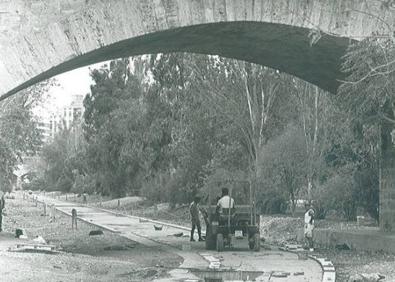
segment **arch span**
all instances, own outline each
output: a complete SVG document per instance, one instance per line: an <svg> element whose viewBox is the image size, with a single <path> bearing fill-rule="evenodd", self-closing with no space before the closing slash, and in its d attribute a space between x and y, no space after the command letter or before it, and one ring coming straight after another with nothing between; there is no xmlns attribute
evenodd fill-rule
<svg viewBox="0 0 395 282"><path fill-rule="evenodd" d="M350 39L325 35L314 45L310 47L310 41L308 36L309 30L307 29L278 24L251 22L223 22L217 23L197 25L156 32L128 39L105 46L66 61L42 73L11 90L1 98L6 98L22 89L53 76L70 70L102 61L124 57L154 53L185 52L208 54L238 59L267 66L297 76L330 92L335 92L339 84L338 79L343 78L340 68L340 59L347 47Z"/></svg>
<svg viewBox="0 0 395 282"><path fill-rule="evenodd" d="M374 33L383 34L388 33L388 23L395 23L394 9L386 1L374 0L367 1L353 0L146 0L75 0L71 1L55 0L28 1L23 0L2 0L0 7L0 100L38 81L59 73L102 60L145 53L183 51L220 55L244 60L273 67L300 77L332 92L337 89L339 75L339 62L347 44L346 38L360 38ZM308 32L312 29L319 30L322 37L314 47L309 47Z"/></svg>

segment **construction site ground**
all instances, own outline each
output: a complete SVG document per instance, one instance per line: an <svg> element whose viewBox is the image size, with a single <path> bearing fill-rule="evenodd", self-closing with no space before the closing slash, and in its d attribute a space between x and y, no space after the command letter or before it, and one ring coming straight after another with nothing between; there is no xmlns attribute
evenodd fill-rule
<svg viewBox="0 0 395 282"><path fill-rule="evenodd" d="M161 231L155 231L153 222L143 222L137 218L128 217L79 204L75 204L43 196L38 197L40 201L56 205L57 209L70 214L72 207L78 211L78 231L71 230L71 218L58 212L54 223L49 223L49 217L43 215L43 204L36 204L30 200L23 200L19 194L15 200L8 200L4 225L6 233L1 240L1 265L11 265L2 269L0 275L10 281L148 281L184 281L188 279L200 279L210 270L210 266L219 264L219 269L229 274L234 273L246 273L250 275L250 279L254 276L261 281L321 281L322 270L319 264L312 260L300 260L297 255L274 248L261 250L257 253L241 248L220 253L205 250L203 242L189 243L188 231L184 230L185 236L177 237L173 235L180 233L180 229L164 225ZM33 238L38 235L43 237L49 243L60 247L61 252L54 254L8 252L7 248L22 240L11 237L16 228L24 228L29 238ZM89 231L99 229L104 230L104 235L88 236ZM280 272L288 273L288 277L275 277Z"/></svg>
<svg viewBox="0 0 395 282"><path fill-rule="evenodd" d="M378 273L386 277L384 281L395 281L395 254L383 252L368 252L349 250L325 249L316 248L316 254L321 257L325 257L332 261L336 269L336 280L341 282L348 281L351 276L360 273ZM89 199L92 205L101 206L107 209L128 214L142 216L184 225L188 225L189 221L188 206L182 206L175 208L170 208L168 204L151 205L139 197L130 197L118 199L104 201L100 204L99 197L90 197ZM261 217L261 234L268 244L278 246L290 243L296 243L296 235L298 231L303 225L303 215L296 216L276 215L266 215ZM356 222L348 222L336 220L316 220L316 228L321 228L338 230L345 229L357 229L359 228ZM68 200L78 202L82 201L82 197L69 196ZM64 194L60 199L67 199Z"/></svg>
<svg viewBox="0 0 395 282"><path fill-rule="evenodd" d="M71 231L71 218L58 212L55 222L49 223L49 216L42 216L43 212L42 206L36 207L34 203L23 200L18 196L15 200L8 200L3 219L3 225L4 231L0 233L0 281L104 281L151 281L155 279L168 277L168 271L179 266L183 259L177 255L169 252L158 246L152 247L144 245L110 232L105 232L100 236L88 236L89 232L98 228L83 222L78 221L78 230ZM18 244L31 243L36 236L42 236L49 243L57 246L61 252L55 254L20 252L11 252L7 250L14 247ZM21 228L25 230L29 240L15 238L15 228Z"/></svg>

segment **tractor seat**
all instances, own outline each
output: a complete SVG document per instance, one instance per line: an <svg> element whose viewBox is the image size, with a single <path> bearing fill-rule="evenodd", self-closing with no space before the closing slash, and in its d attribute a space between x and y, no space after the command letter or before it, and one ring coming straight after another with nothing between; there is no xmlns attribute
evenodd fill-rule
<svg viewBox="0 0 395 282"><path fill-rule="evenodd" d="M222 223L227 224L229 213L230 210L230 217L231 223L232 225L236 216L235 209L236 208L230 208L232 209L226 208L221 208L223 209L219 211L219 221Z"/></svg>

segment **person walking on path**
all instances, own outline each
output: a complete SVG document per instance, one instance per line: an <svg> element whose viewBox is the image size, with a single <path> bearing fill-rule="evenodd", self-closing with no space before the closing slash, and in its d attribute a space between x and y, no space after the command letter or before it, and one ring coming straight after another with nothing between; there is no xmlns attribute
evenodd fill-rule
<svg viewBox="0 0 395 282"><path fill-rule="evenodd" d="M3 210L5 206L5 203L4 192L0 190L0 232L2 232L2 222Z"/></svg>
<svg viewBox="0 0 395 282"><path fill-rule="evenodd" d="M191 231L190 240L191 241L195 241L194 238L194 232L196 227L197 229L197 230L199 238L198 240L200 241L204 241L202 237L201 236L201 225L199 216L200 210L200 204L199 206L200 201L200 197L196 196L195 197L193 201L190 205L190 211L192 227Z"/></svg>
<svg viewBox="0 0 395 282"><path fill-rule="evenodd" d="M310 251L314 251L313 240L314 220L314 210L312 206L307 206L306 208L306 212L304 216L304 234L307 244L308 247Z"/></svg>

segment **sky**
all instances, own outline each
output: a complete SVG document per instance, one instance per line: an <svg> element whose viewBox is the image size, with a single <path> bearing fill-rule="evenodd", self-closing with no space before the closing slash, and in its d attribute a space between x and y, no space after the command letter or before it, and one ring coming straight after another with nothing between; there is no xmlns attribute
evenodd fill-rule
<svg viewBox="0 0 395 282"><path fill-rule="evenodd" d="M90 92L90 86L93 82L89 74L91 69L98 68L106 63L104 62L102 63L96 64L85 67L80 68L55 76L56 82L57 85L50 88L48 92L49 97L44 103L44 104L37 108L35 112L38 116L44 118L49 116L51 112L56 111L56 109L62 108L70 104L72 95L85 95Z"/></svg>
<svg viewBox="0 0 395 282"><path fill-rule="evenodd" d="M50 96L52 101L55 105L62 106L67 105L70 101L71 95L76 94L82 94L84 95L90 91L90 86L93 82L89 75L89 67L85 67L67 72L59 75L55 77L58 86L51 87L49 91Z"/></svg>

